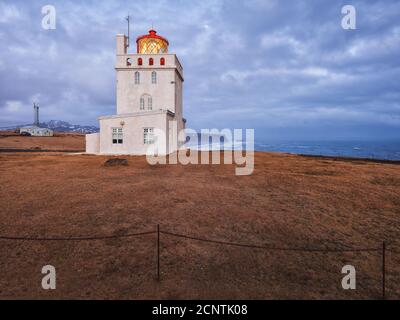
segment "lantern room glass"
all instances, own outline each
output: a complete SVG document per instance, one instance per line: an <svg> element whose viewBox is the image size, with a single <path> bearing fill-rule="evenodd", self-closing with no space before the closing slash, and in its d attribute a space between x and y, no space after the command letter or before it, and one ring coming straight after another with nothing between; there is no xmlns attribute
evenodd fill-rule
<svg viewBox="0 0 400 320"><path fill-rule="evenodd" d="M167 53L168 51L168 43L164 40L156 38L143 38L138 41L138 53L141 54L154 54Z"/></svg>

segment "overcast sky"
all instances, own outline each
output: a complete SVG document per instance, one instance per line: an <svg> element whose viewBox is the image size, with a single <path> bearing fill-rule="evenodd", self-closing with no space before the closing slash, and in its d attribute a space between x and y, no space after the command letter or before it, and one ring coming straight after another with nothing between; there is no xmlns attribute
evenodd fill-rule
<svg viewBox="0 0 400 320"><path fill-rule="evenodd" d="M75 124L98 124L96 117L115 113L115 35L126 31L125 17L129 12L133 17L133 38L146 33L153 23L155 29L170 41L169 51L177 54L184 67L184 115L187 119L187 126L195 129L206 128L256 128L256 139L313 139L400 138L400 0L371 1L303 0L276 0L126 1L1 1L0 6L0 126L32 122L32 101L39 101L41 108L41 121L56 119L68 121ZM344 30L341 25L342 16L341 9L344 4L352 4L357 10L356 30ZM43 30L41 23L43 16L40 9L47 4L55 5L57 16L56 30Z"/></svg>

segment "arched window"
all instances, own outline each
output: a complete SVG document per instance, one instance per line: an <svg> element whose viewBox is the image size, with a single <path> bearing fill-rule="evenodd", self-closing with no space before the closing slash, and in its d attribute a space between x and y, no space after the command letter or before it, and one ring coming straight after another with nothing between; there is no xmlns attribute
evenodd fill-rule
<svg viewBox="0 0 400 320"><path fill-rule="evenodd" d="M156 84L157 82L157 74L154 70L151 75L152 83L152 84Z"/></svg>
<svg viewBox="0 0 400 320"><path fill-rule="evenodd" d="M140 84L140 74L137 70L135 73L135 84Z"/></svg>
<svg viewBox="0 0 400 320"><path fill-rule="evenodd" d="M165 58L163 57L161 58L160 59L160 65L165 65Z"/></svg>
<svg viewBox="0 0 400 320"><path fill-rule="evenodd" d="M127 66L131 66L131 58L127 58L126 63Z"/></svg>
<svg viewBox="0 0 400 320"><path fill-rule="evenodd" d="M152 98L151 96L147 94L143 94L140 98L140 110L152 110L153 103Z"/></svg>
<svg viewBox="0 0 400 320"><path fill-rule="evenodd" d="M141 96L140 101L140 110L144 110L145 101L143 96L142 98Z"/></svg>
<svg viewBox="0 0 400 320"><path fill-rule="evenodd" d="M149 65L153 65L154 63L154 59L153 58L149 58Z"/></svg>
<svg viewBox="0 0 400 320"><path fill-rule="evenodd" d="M138 64L140 67L143 63L143 62L142 58L138 58Z"/></svg>

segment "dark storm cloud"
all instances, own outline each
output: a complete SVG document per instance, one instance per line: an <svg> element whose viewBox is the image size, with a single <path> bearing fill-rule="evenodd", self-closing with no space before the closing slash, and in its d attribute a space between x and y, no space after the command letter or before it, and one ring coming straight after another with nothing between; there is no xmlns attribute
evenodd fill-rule
<svg viewBox="0 0 400 320"><path fill-rule="evenodd" d="M52 1L57 11L57 30L47 31L41 28L41 6L47 4L39 1L12 1L0 3L0 39L3 45L0 55L0 94L1 124L30 122L31 116L31 101L38 100L42 106L42 118L67 120L76 123L96 124L96 116L115 113L115 77L114 73L115 33L125 32L124 16L129 12L133 17L133 36L147 32L152 23L158 31L169 39L171 52L177 53L185 69L185 116L188 120L188 125L197 129L204 127L225 127L256 128L256 136L293 137L334 137L336 132L350 136L400 136L400 69L399 65L400 43L400 3L394 0L370 1L280 1L274 0L218 1L177 1ZM354 5L357 11L357 30L343 30L341 26L341 7L346 4Z"/></svg>

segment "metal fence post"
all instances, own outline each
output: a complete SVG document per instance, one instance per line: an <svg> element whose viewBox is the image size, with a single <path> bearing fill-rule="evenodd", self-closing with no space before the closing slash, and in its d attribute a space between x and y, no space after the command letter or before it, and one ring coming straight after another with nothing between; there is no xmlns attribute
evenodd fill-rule
<svg viewBox="0 0 400 320"><path fill-rule="evenodd" d="M160 281L160 232L159 223L157 226L157 281Z"/></svg>
<svg viewBox="0 0 400 320"><path fill-rule="evenodd" d="M382 298L385 299L386 297L386 276L385 272L386 254L386 246L385 241L383 241L382 246Z"/></svg>

